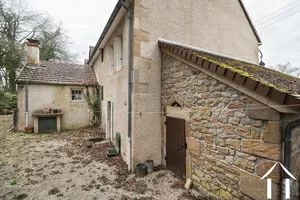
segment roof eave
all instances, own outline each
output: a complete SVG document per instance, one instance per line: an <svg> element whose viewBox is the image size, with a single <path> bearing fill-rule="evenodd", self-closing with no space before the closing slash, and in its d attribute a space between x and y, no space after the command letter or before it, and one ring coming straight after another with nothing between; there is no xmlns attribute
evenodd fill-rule
<svg viewBox="0 0 300 200"><path fill-rule="evenodd" d="M257 39L258 43L258 45L262 45L262 42L260 37L253 23L247 10L242 0L239 0L239 2L242 8L249 23Z"/></svg>
<svg viewBox="0 0 300 200"><path fill-rule="evenodd" d="M17 81L16 84L24 84L29 83L27 84L43 85L51 85L66 86L96 86L99 84L97 83L53 83L38 81L27 81L29 82L23 81Z"/></svg>
<svg viewBox="0 0 300 200"><path fill-rule="evenodd" d="M283 91L277 88L267 85L263 82L251 78L230 69L222 67L216 63L207 59L199 57L193 54L189 48L185 48L181 46L175 44L159 41L159 46L163 52L167 52L169 54L182 61L187 63L192 66L197 66L197 69L201 69L206 73L217 79L221 77L225 84L229 85L238 90L262 103L282 113L298 113L300 108L300 95L291 94Z"/></svg>
<svg viewBox="0 0 300 200"><path fill-rule="evenodd" d="M91 61L99 47L104 38L111 26L116 17L122 6L121 1L122 0L118 0L118 1L105 27L96 44L95 47L92 52L87 63L88 64L90 64Z"/></svg>

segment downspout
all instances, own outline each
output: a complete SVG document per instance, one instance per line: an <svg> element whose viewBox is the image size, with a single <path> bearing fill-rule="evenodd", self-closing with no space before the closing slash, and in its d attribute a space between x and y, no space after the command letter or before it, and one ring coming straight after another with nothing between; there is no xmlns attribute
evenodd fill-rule
<svg viewBox="0 0 300 200"><path fill-rule="evenodd" d="M131 154L132 144L131 140L132 122L132 89L131 84L132 80L131 76L132 64L132 58L131 51L132 53L131 36L131 26L132 14L128 6L125 5L124 0L121 0L121 3L123 7L127 10L128 14L128 126L127 145L127 154L128 170L130 171L132 170L131 161Z"/></svg>
<svg viewBox="0 0 300 200"><path fill-rule="evenodd" d="M27 128L29 125L29 119L28 104L28 79L26 79L25 94L25 105L26 109L25 114L25 124Z"/></svg>
<svg viewBox="0 0 300 200"><path fill-rule="evenodd" d="M284 142L284 165L288 171L291 171L291 163L292 145L292 130L297 127L300 126L300 119L297 120L288 124L285 129ZM285 173L284 177L287 178L288 178L288 175Z"/></svg>

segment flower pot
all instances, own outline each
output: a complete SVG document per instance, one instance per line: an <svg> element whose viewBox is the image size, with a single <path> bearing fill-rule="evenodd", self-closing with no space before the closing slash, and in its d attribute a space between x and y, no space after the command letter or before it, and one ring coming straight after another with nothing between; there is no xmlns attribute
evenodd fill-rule
<svg viewBox="0 0 300 200"><path fill-rule="evenodd" d="M153 172L154 162L153 160L147 160L145 163L145 164L147 167L147 173L152 173Z"/></svg>
<svg viewBox="0 0 300 200"><path fill-rule="evenodd" d="M136 165L136 174L138 177L142 177L146 176L147 171L147 167L144 163L140 163Z"/></svg>
<svg viewBox="0 0 300 200"><path fill-rule="evenodd" d="M25 127L25 132L28 133L33 133L33 127L29 126L27 127Z"/></svg>

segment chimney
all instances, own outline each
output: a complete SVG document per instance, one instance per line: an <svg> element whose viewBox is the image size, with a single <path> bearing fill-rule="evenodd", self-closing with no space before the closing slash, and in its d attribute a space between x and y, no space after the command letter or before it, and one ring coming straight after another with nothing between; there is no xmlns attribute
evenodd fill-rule
<svg viewBox="0 0 300 200"><path fill-rule="evenodd" d="M89 46L89 59L95 47L93 46Z"/></svg>
<svg viewBox="0 0 300 200"><path fill-rule="evenodd" d="M39 59L39 41L37 40L31 39L27 39L28 43L27 41L27 65L31 66L38 65L40 64Z"/></svg>

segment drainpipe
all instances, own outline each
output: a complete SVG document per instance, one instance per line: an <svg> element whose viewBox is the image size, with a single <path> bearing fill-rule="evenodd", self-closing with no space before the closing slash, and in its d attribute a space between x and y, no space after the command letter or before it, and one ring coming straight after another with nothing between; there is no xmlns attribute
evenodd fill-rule
<svg viewBox="0 0 300 200"><path fill-rule="evenodd" d="M25 115L25 122L27 128L29 124L28 120L29 122L29 118L28 105L28 79L26 79L25 94L25 104L26 108Z"/></svg>
<svg viewBox="0 0 300 200"><path fill-rule="evenodd" d="M131 26L132 14L128 6L125 5L124 0L121 0L121 3L123 7L127 10L128 14L128 126L127 145L127 157L128 165L128 169L130 172L132 168L131 163L131 154L132 144L131 140L132 122L132 94L131 85L132 80L131 76L132 64L132 58L131 54L132 50L131 39Z"/></svg>
<svg viewBox="0 0 300 200"><path fill-rule="evenodd" d="M288 124L285 129L284 142L284 165L288 171L291 171L291 163L292 145L292 130L297 127L300 126L300 119L297 120ZM288 178L288 175L285 173L284 177L287 178Z"/></svg>

